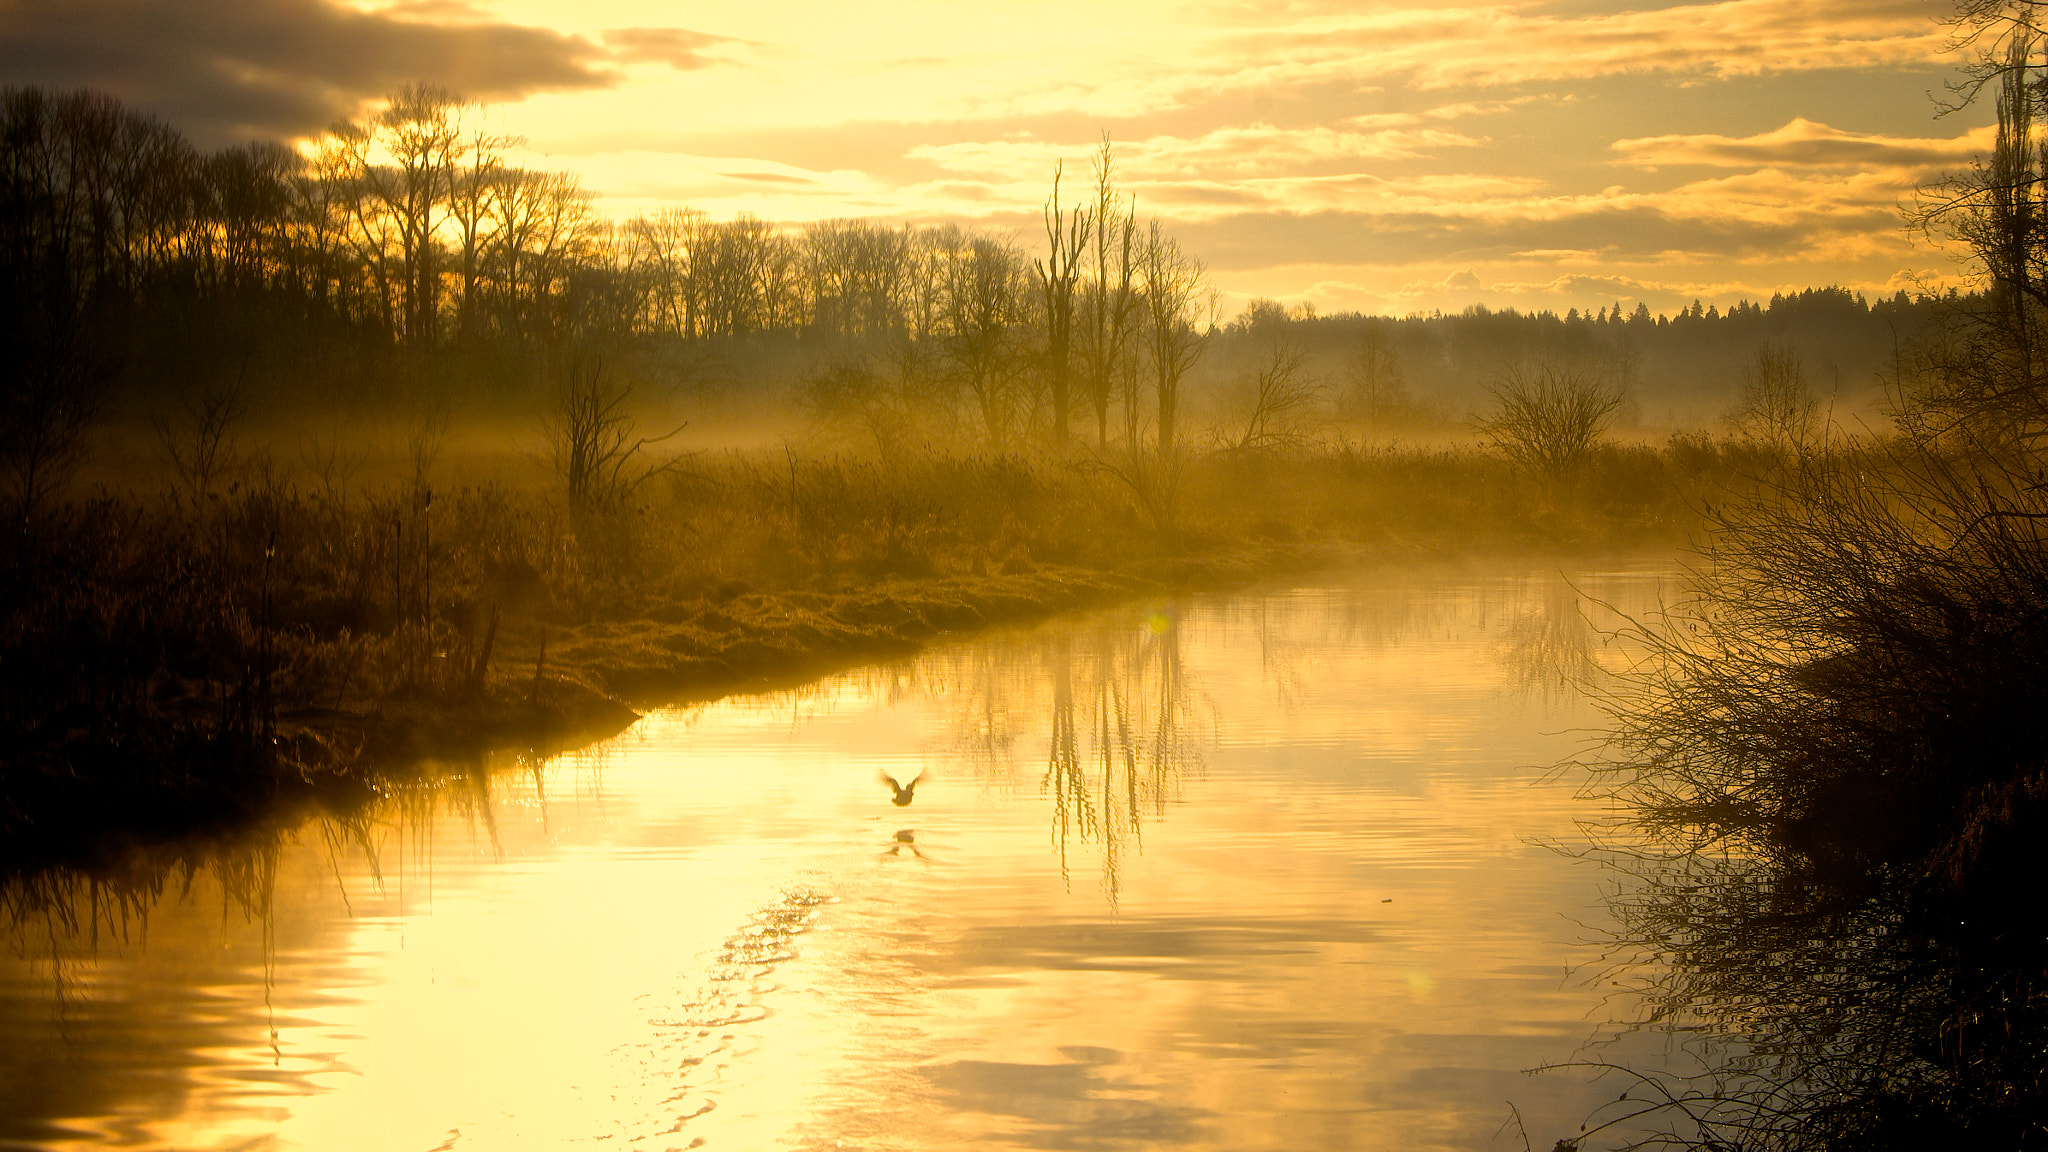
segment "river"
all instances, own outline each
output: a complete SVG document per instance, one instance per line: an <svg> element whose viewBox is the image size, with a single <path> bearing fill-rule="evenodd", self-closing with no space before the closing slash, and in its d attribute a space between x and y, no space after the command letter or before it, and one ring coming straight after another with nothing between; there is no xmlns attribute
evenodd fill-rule
<svg viewBox="0 0 2048 1152"><path fill-rule="evenodd" d="M1513 565L1383 573L1121 609L944 643L915 658L832 676L805 688L653 712L618 738L567 755L450 765L362 811L142 854L127 872L33 877L8 888L0 972L0 1147L397 1150L554 1148L1546 1149L1616 1092L1614 1083L1536 1066L1587 1058L1654 1064L1656 1042L1612 1028L1631 1008L1599 974L1609 874L1572 851L1604 814L1557 765L1596 741L1601 717L1566 681L1629 659L1601 628L1680 594L1676 569L1664 559L1574 568Z"/></svg>

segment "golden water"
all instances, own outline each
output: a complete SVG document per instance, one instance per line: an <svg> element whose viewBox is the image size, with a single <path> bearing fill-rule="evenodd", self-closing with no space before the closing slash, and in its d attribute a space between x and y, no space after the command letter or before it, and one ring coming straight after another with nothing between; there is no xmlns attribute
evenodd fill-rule
<svg viewBox="0 0 2048 1152"><path fill-rule="evenodd" d="M388 797L364 814L151 857L125 877L51 876L10 889L0 979L0 1147L368 1150L608 1148L1039 1148L1368 1149L1548 1147L1614 1091L1576 1072L1524 1073L1573 1057L1619 1011L1595 979L1605 874L1564 852L1602 812L1548 766L1589 745L1599 714L1562 684L1567 675L1626 662L1577 593L1637 611L1679 591L1668 564L1552 569L1406 573L1124 610L966 641L792 691L656 713L606 744L537 764L506 757ZM1647 1043L1625 1037L1597 1058L1655 1061Z"/></svg>

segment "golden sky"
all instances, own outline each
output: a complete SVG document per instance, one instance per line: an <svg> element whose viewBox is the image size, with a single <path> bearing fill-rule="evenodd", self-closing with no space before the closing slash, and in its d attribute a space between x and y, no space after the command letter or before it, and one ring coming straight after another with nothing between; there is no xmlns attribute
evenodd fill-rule
<svg viewBox="0 0 2048 1152"><path fill-rule="evenodd" d="M503 128L526 137L535 163L574 171L620 214L674 204L790 222L845 216L978 222L1034 243L1055 160L1078 185L1105 133L1142 214L1165 218L1232 302L1263 294L1331 310L1581 307L1642 300L1659 309L1837 282L1873 293L1950 283L1959 265L1901 226L1899 208L1930 175L1964 165L1987 142L1988 107L1937 118L1945 81L1957 72L1942 0L1749 0L1663 5L1587 0L1459 6L1423 3L1067 2L746 3L637 0L433 0L342 8L333 0L41 0L0 0L0 67L23 80L106 85L204 139L307 130L415 77L494 99Z"/></svg>

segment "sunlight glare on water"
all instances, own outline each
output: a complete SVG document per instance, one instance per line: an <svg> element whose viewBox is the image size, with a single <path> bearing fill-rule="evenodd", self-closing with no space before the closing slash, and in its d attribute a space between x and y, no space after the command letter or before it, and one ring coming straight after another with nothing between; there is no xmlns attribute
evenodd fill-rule
<svg viewBox="0 0 2048 1152"><path fill-rule="evenodd" d="M1679 593L1671 567L1661 561L1560 574L1553 569L1402 573L1115 611L971 639L790 691L652 713L616 740L536 766L506 757L388 797L370 810L228 845L190 845L124 877L44 877L8 893L9 956L0 972L0 1147L205 1149L666 1148L1518 1148L1567 1136L1613 1090L1575 1073L1524 1074L1574 1057L1619 1007L1574 969L1597 968L1603 873L1559 850L1602 813L1546 767L1588 746L1600 719L1564 678L1626 660L1582 615L1578 592L1632 611ZM1599 1058L1655 1059L1642 1039L1622 1039Z"/></svg>

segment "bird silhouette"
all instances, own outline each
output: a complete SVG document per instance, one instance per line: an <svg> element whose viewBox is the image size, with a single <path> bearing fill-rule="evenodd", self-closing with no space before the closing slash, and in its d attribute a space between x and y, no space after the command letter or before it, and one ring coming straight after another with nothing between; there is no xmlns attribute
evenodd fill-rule
<svg viewBox="0 0 2048 1152"><path fill-rule="evenodd" d="M908 807L914 801L914 789L922 778L922 771L907 784L899 784L888 772L881 772L880 779L890 787L893 793L892 804L899 807Z"/></svg>

